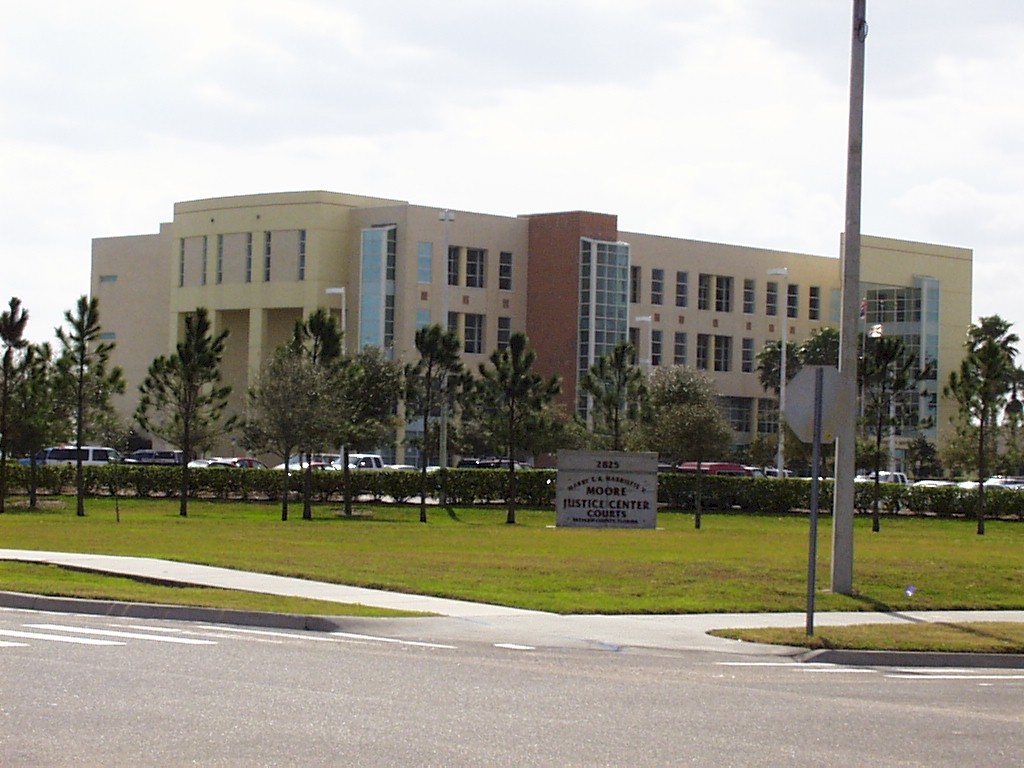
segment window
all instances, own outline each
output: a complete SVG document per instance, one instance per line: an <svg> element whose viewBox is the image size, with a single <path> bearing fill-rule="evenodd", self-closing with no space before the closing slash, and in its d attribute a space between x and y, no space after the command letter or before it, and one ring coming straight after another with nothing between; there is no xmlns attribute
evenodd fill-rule
<svg viewBox="0 0 1024 768"><path fill-rule="evenodd" d="M417 249L417 282L423 284L428 284L432 282L432 260L433 244L429 242L419 242Z"/></svg>
<svg viewBox="0 0 1024 768"><path fill-rule="evenodd" d="M731 370L732 341L732 337L721 335L715 335L714 358L714 371L727 372Z"/></svg>
<svg viewBox="0 0 1024 768"><path fill-rule="evenodd" d="M641 268L638 266L630 266L630 303L635 304L639 303L640 297L641 275Z"/></svg>
<svg viewBox="0 0 1024 768"><path fill-rule="evenodd" d="M798 318L799 298L799 285L789 284L787 288L787 318Z"/></svg>
<svg viewBox="0 0 1024 768"><path fill-rule="evenodd" d="M743 306L743 312L746 314L753 314L755 311L755 281L752 279L744 279Z"/></svg>
<svg viewBox="0 0 1024 768"><path fill-rule="evenodd" d="M200 285L207 285L208 259L208 237L204 235L202 239L201 262L201 266Z"/></svg>
<svg viewBox="0 0 1024 768"><path fill-rule="evenodd" d="M701 273L698 278L698 310L706 310L710 309L712 283L713 275Z"/></svg>
<svg viewBox="0 0 1024 768"><path fill-rule="evenodd" d="M817 286L811 286L809 289L809 300L808 317L812 320L820 320L821 296L821 288Z"/></svg>
<svg viewBox="0 0 1024 768"><path fill-rule="evenodd" d="M386 243L385 280L394 283L396 276L397 244L397 226L389 225L386 230Z"/></svg>
<svg viewBox="0 0 1024 768"><path fill-rule="evenodd" d="M466 287L485 288L486 251L484 249L472 248L467 249L466 274Z"/></svg>
<svg viewBox="0 0 1024 768"><path fill-rule="evenodd" d="M673 365L686 365L687 355L687 333L677 331L674 335L674 346Z"/></svg>
<svg viewBox="0 0 1024 768"><path fill-rule="evenodd" d="M483 351L484 327L484 315L481 314L465 313L464 337L464 352L468 354L481 354Z"/></svg>
<svg viewBox="0 0 1024 768"><path fill-rule="evenodd" d="M247 233L246 242L245 269L245 282L248 283L252 282L253 258L253 235L251 232Z"/></svg>
<svg viewBox="0 0 1024 768"><path fill-rule="evenodd" d="M751 432L752 420L753 402L752 398L732 397L722 397L721 402L722 410L731 427L737 432L743 434Z"/></svg>
<svg viewBox="0 0 1024 768"><path fill-rule="evenodd" d="M417 330L430 325L430 312L429 308L417 308L416 313L416 328Z"/></svg>
<svg viewBox="0 0 1024 768"><path fill-rule="evenodd" d="M661 366L662 354L663 332L659 329L652 329L651 334L651 366Z"/></svg>
<svg viewBox="0 0 1024 768"><path fill-rule="evenodd" d="M224 235L220 233L217 237L216 277L216 283L220 285L223 281L224 242Z"/></svg>
<svg viewBox="0 0 1024 768"><path fill-rule="evenodd" d="M710 346L710 335L706 334L697 334L696 363L696 368L700 370L709 370Z"/></svg>
<svg viewBox="0 0 1024 768"><path fill-rule="evenodd" d="M684 271L676 271L676 296L675 305L678 307L688 307L688 273Z"/></svg>
<svg viewBox="0 0 1024 768"><path fill-rule="evenodd" d="M778 283L774 281L769 281L766 285L766 315L775 317L778 313Z"/></svg>
<svg viewBox="0 0 1024 768"><path fill-rule="evenodd" d="M664 269L652 269L651 276L651 303L655 305L661 305L663 302Z"/></svg>
<svg viewBox="0 0 1024 768"><path fill-rule="evenodd" d="M764 398L759 398L757 402L757 430L759 434L774 434L778 432L778 403L774 399Z"/></svg>
<svg viewBox="0 0 1024 768"><path fill-rule="evenodd" d="M449 312L447 320L447 331L458 333L458 313L454 312Z"/></svg>
<svg viewBox="0 0 1024 768"><path fill-rule="evenodd" d="M633 348L634 352L633 358L631 362L635 365L637 362L637 356L639 352L640 344L640 330L636 327L629 327L628 332L628 340Z"/></svg>
<svg viewBox="0 0 1024 768"><path fill-rule="evenodd" d="M499 290L512 290L512 270L513 254L510 252L501 252L499 256Z"/></svg>
<svg viewBox="0 0 1024 768"><path fill-rule="evenodd" d="M105 275L100 275L99 280L101 284L109 283L113 283L117 282L118 277L115 273L114 275L109 274Z"/></svg>
<svg viewBox="0 0 1024 768"><path fill-rule="evenodd" d="M511 318L500 316L497 319L497 349L502 350L509 348L511 333Z"/></svg>
<svg viewBox="0 0 1024 768"><path fill-rule="evenodd" d="M181 239L179 242L179 276L178 281L179 287L183 287L185 280L185 240Z"/></svg>
<svg viewBox="0 0 1024 768"><path fill-rule="evenodd" d="M745 373L753 373L755 364L754 338L742 338L741 361L741 370Z"/></svg>
<svg viewBox="0 0 1024 768"><path fill-rule="evenodd" d="M460 282L460 256L459 247L455 246L449 246L448 253L448 285L458 286Z"/></svg>
<svg viewBox="0 0 1024 768"><path fill-rule="evenodd" d="M721 312L732 312L732 300L733 278L726 276L716 276L716 285L715 310Z"/></svg>
<svg viewBox="0 0 1024 768"><path fill-rule="evenodd" d="M306 230L299 230L298 249L298 270L297 279L304 282L306 269Z"/></svg>
<svg viewBox="0 0 1024 768"><path fill-rule="evenodd" d="M264 282L269 282L271 278L271 264L272 242L272 232L265 232L264 237L264 253L263 276Z"/></svg>
<svg viewBox="0 0 1024 768"><path fill-rule="evenodd" d="M384 348L392 348L394 344L395 312L395 295L389 292L385 297L384 335L383 340L383 344Z"/></svg>

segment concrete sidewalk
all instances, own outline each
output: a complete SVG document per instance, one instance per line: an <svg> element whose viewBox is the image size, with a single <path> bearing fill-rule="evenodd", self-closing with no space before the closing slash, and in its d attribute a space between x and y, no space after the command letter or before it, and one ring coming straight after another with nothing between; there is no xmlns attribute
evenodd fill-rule
<svg viewBox="0 0 1024 768"><path fill-rule="evenodd" d="M837 663L1024 667L1024 656L959 654L943 659L927 654L868 654L848 652L806 652L802 649L746 643L709 636L712 629L770 627L804 627L805 613L647 615L641 616L561 615L465 601L406 594L149 558L5 549L0 549L0 560L56 564L60 566L128 576L159 582L223 588L437 614L433 617L409 619L360 619L353 617L308 617L170 606L153 606L0 593L0 605L21 608L198 620L325 630L371 623L404 633L428 633L434 637L510 642L536 645L546 643L616 650L632 647L709 651L756 656L793 657ZM1024 611L931 611L888 613L866 612L816 613L815 623L817 627L873 623L996 621L1024 622Z"/></svg>

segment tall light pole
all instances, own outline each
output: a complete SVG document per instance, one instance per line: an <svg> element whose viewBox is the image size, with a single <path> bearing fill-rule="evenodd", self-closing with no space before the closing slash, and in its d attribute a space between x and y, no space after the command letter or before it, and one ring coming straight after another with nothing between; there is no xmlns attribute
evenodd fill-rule
<svg viewBox="0 0 1024 768"><path fill-rule="evenodd" d="M647 357L639 359L641 366L645 367L649 377L653 372L653 315L646 315L633 318L636 323L647 323Z"/></svg>
<svg viewBox="0 0 1024 768"><path fill-rule="evenodd" d="M783 277L781 301L776 303L781 306L781 319L780 370L779 395L778 439L776 459L777 477L784 479L785 447L784 413L786 405L787 363L788 329L788 267L769 268L768 276L779 276Z"/></svg>
<svg viewBox="0 0 1024 768"><path fill-rule="evenodd" d="M443 267L442 314L441 325L446 334L449 329L448 311L449 313L448 289L449 279L448 275L449 251L450 247L449 226L450 222L454 220L454 212L448 209L439 212L439 219L443 224ZM442 403L439 426L439 442L438 463L442 469L446 468L448 463L447 440L448 412L449 406L447 380L447 373L443 373L441 382L442 394ZM442 504L445 503L442 483Z"/></svg>
<svg viewBox="0 0 1024 768"><path fill-rule="evenodd" d="M839 387L846 402L854 402L857 392L857 335L860 294L861 206L863 151L863 119L865 43L868 31L866 16L866 0L853 1L845 223L842 259ZM855 413L851 408L840 414L836 432L837 436L833 511L832 570L832 592L851 594L853 590L853 540L855 449Z"/></svg>
<svg viewBox="0 0 1024 768"><path fill-rule="evenodd" d="M346 326L347 307L346 294L346 288L343 286L339 287L329 287L324 291L328 295L341 295L340 322L340 327L342 335L342 350L347 349ZM347 463L348 458L346 454L346 449L344 445L339 445L339 461L343 469Z"/></svg>

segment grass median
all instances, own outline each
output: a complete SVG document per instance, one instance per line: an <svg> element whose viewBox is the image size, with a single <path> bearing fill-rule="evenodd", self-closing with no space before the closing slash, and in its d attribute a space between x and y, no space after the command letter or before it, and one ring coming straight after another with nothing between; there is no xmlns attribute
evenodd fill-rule
<svg viewBox="0 0 1024 768"><path fill-rule="evenodd" d="M345 516L337 505L316 505L312 520L280 521L277 506L193 501L188 518L180 518L175 500L120 500L117 514L111 499L90 499L84 519L74 516L74 505L66 502L36 512L12 506L0 518L0 547L156 557L362 586L492 603L562 613L649 614L804 610L806 597L807 518L706 514L702 528L694 531L692 514L661 512L658 531L555 529L551 510L521 510L515 527L504 524L504 511L495 508L433 509L428 524L418 523L418 509L404 506L359 506L353 516ZM830 520L821 521L817 610L1024 609L1024 525L992 520L984 537L977 536L970 520L884 518L881 533L872 533L867 518L855 521L855 596L828 593ZM5 589L15 588L0 574Z"/></svg>

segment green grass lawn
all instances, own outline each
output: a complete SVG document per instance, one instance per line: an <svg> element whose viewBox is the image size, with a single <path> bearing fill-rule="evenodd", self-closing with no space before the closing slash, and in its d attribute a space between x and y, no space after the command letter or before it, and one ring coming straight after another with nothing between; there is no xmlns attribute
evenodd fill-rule
<svg viewBox="0 0 1024 768"><path fill-rule="evenodd" d="M804 629L786 628L716 630L709 633L717 636L762 643L777 644L815 649L893 650L900 651L1001 653L1024 654L1024 624L998 622L948 623L947 622L910 624L868 624L840 627L818 627L813 636L807 636Z"/></svg>
<svg viewBox="0 0 1024 768"><path fill-rule="evenodd" d="M563 613L663 613L804 610L806 597L807 518L798 516L768 517L706 513L701 530L694 530L692 514L660 513L658 531L555 529L553 511L521 510L518 525L506 526L502 509L431 510L429 523L419 524L417 507L359 507L353 517L345 517L337 505L317 505L312 522L294 517L282 523L279 506L192 501L189 518L179 518L176 500L120 500L120 523L111 499L89 499L86 518L75 517L73 502L34 512L11 505L0 518L0 547L148 556ZM1024 601L1024 524L991 521L983 538L976 535L972 521L886 517L880 533L872 534L868 518L855 521L854 597L828 593L831 522L824 518L820 532L817 610L1023 609ZM10 589L8 578L0 571L0 587Z"/></svg>
<svg viewBox="0 0 1024 768"><path fill-rule="evenodd" d="M0 589L36 595L108 600L136 603L145 603L307 615L361 616L382 617L424 615L369 606L214 588L162 585L120 576L87 572L48 564L0 561Z"/></svg>

